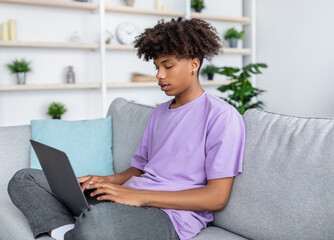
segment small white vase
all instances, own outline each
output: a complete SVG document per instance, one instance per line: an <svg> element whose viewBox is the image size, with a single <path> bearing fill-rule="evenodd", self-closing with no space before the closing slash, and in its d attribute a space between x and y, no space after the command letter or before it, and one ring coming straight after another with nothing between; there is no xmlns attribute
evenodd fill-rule
<svg viewBox="0 0 334 240"><path fill-rule="evenodd" d="M16 73L17 79L17 84L25 84L26 82L26 72L18 72Z"/></svg>
<svg viewBox="0 0 334 240"><path fill-rule="evenodd" d="M132 7L134 5L134 1L136 0L122 0L125 2L126 6L128 6Z"/></svg>

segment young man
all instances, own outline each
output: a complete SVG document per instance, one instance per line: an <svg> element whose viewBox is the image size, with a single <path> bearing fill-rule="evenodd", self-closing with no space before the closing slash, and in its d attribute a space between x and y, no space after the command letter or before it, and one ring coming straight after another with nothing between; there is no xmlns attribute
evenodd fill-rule
<svg viewBox="0 0 334 240"><path fill-rule="evenodd" d="M35 237L42 233L52 231L51 235L58 239L75 239L190 239L206 227L208 222L213 221L213 211L222 210L228 201L234 176L242 171L242 164L245 134L242 117L232 106L203 90L199 82L198 73L204 58L209 58L219 53L220 45L216 30L208 23L199 19L184 20L180 18L169 22L160 21L155 27L146 29L136 40L135 46L138 50L138 57L144 56L145 61L153 59L157 72L158 84L166 95L175 97L155 108L148 122L142 139L131 161L131 167L125 171L111 176L86 176L78 178L83 190L95 189L90 196L102 195L97 199L108 201L92 206L76 220L71 215L65 207L54 198L41 171L32 169L25 169L18 172L9 183L8 191L14 203L28 218Z"/></svg>

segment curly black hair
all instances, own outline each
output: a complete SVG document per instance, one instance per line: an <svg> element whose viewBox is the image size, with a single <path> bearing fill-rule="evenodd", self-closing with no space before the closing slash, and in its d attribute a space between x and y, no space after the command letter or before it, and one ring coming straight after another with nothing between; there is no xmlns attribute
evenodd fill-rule
<svg viewBox="0 0 334 240"><path fill-rule="evenodd" d="M137 55L140 59L143 55L146 61L157 58L160 56L173 55L178 59L191 59L197 57L200 59L201 65L204 58L210 59L221 52L222 48L219 36L217 34L217 30L209 23L201 19L193 18L189 20L184 20L181 16L177 20L173 19L168 22L161 20L152 28L146 28L143 33L136 37L134 48L137 48Z"/></svg>

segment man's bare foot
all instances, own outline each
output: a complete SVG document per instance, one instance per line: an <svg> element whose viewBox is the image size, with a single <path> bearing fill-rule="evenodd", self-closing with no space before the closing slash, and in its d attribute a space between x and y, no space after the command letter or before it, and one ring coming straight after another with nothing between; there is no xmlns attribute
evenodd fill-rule
<svg viewBox="0 0 334 240"><path fill-rule="evenodd" d="M48 232L47 232L51 237L51 231L50 231Z"/></svg>

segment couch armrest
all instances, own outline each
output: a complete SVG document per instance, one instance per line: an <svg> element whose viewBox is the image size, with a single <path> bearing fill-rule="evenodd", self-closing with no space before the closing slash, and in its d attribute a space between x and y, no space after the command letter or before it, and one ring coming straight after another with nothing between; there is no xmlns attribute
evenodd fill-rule
<svg viewBox="0 0 334 240"><path fill-rule="evenodd" d="M29 167L30 159L30 144L29 139L31 138L31 134L30 125L23 125L25 126L0 127L0 183L7 183L17 170L24 168Z"/></svg>

